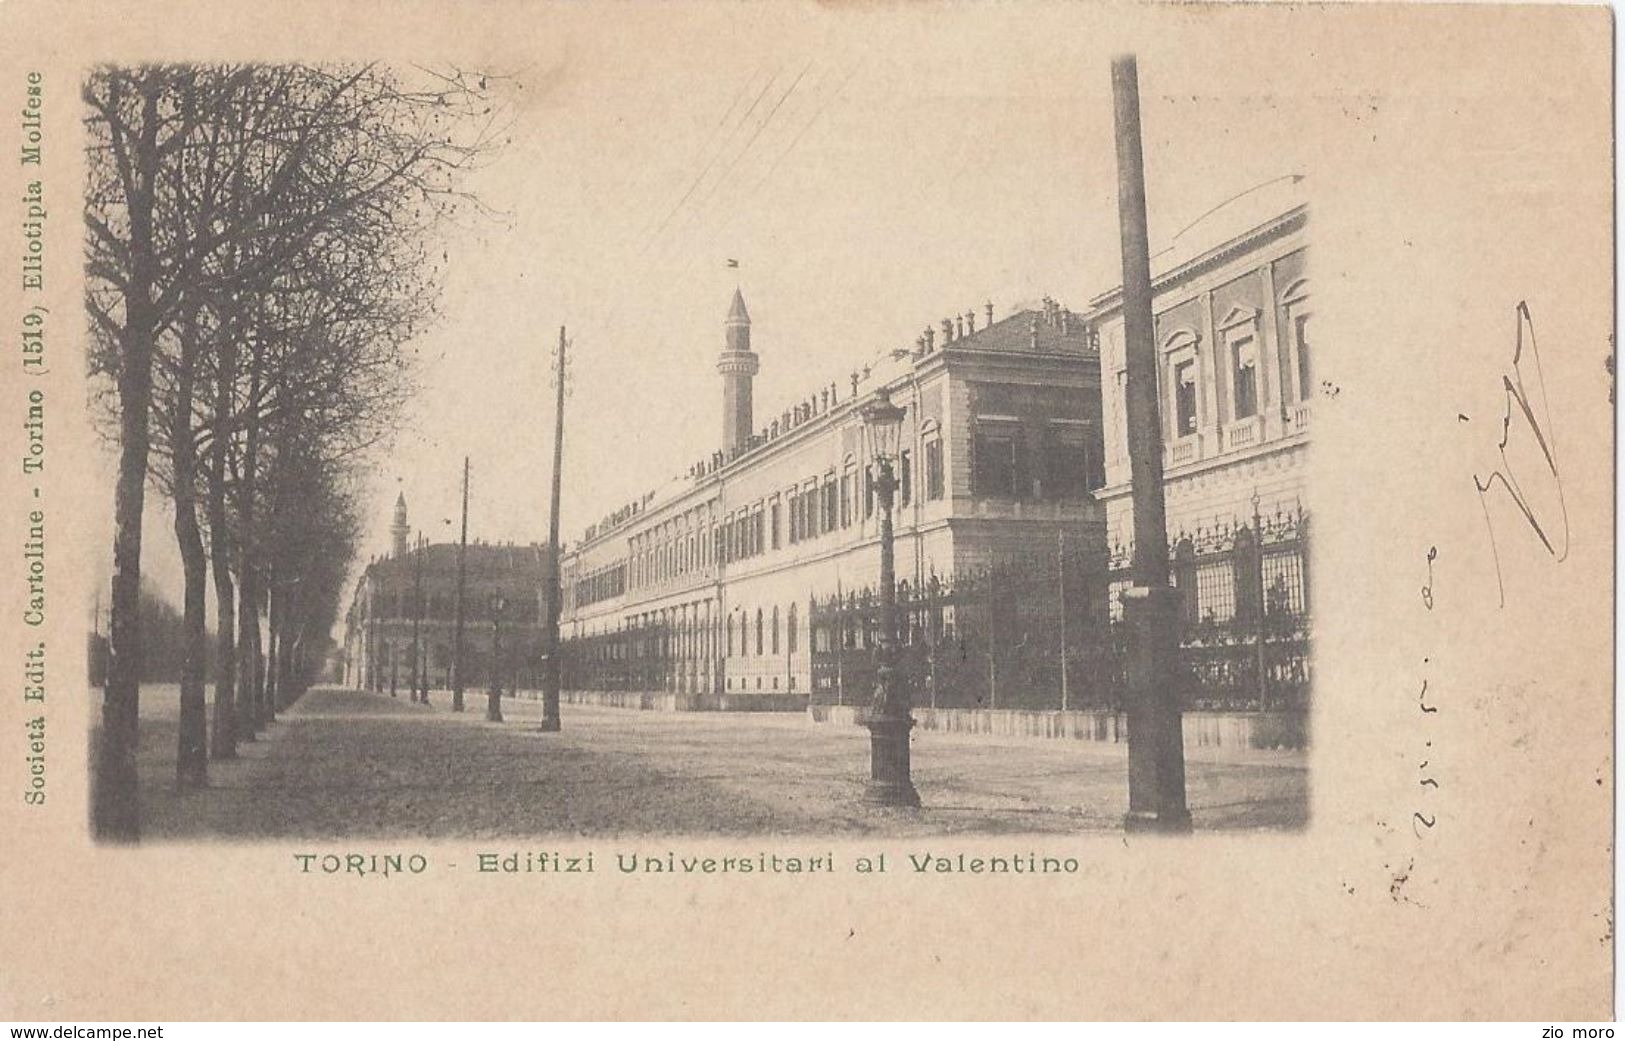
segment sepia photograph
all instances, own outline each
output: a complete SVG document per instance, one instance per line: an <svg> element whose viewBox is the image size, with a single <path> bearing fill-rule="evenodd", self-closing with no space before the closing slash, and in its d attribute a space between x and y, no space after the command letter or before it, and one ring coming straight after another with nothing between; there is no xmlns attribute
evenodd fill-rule
<svg viewBox="0 0 1625 1041"><path fill-rule="evenodd" d="M126 10L89 0L51 10L0 4L1 314L11 346L0 383L0 586L14 594L0 654L15 664L0 740L0 1017L67 1032L97 1018L151 1030L173 1021L1543 1021L1573 1037L1615 1010L1615 219L1612 13L1601 6L1215 3L489 3L151 0Z"/></svg>
<svg viewBox="0 0 1625 1041"><path fill-rule="evenodd" d="M528 101L542 76L387 64L102 66L85 80L87 283L94 407L117 465L111 593L91 621L91 679L102 691L93 816L100 838L990 833L1301 828L1306 822L1312 667L1309 435L1315 395L1307 174L1254 161L1228 181L1174 178L1152 211L1145 166L1188 164L1177 138L1147 150L1135 56L1099 68L1112 91L1068 113L1077 128L1052 151L1092 153L1050 198L1011 200L1021 158L992 152L947 184L976 218L969 251L943 258L941 214L893 224L888 250L913 259L909 290L948 313L921 312L866 270L847 227L806 202L803 170L824 170L819 203L839 207L920 160L875 146L919 117L903 109L857 117L876 71L861 56L819 55L694 77L683 134L658 149L683 176L604 194L629 220L557 244L566 254L624 250L579 272L586 325L530 328L494 361L443 297L460 270L514 268L546 218L514 201L558 192L545 167L511 168L529 139L589 137L588 119L626 121L632 102ZM634 287L652 279L690 315L653 336ZM150 513L180 568L154 574L141 565ZM609 353L674 391L625 411L653 381L603 378ZM604 475L606 415L630 450ZM947 124L973 117L976 106L938 101L926 115ZM846 302L840 322L804 319L818 296ZM878 152L864 169L839 170L840 149ZM490 409L451 409L500 381ZM809 256L827 260L815 291L804 280Z"/></svg>

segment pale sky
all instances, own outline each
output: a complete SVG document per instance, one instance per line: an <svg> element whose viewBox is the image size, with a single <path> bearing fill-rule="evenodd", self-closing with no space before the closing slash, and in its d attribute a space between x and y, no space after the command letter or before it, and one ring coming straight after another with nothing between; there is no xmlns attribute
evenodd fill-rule
<svg viewBox="0 0 1625 1041"><path fill-rule="evenodd" d="M548 366L561 323L574 341L563 495L564 539L719 447L721 384L714 368L736 279L754 317L756 425L883 351L911 344L924 327L992 300L998 315L1048 294L1077 309L1119 280L1109 58L1122 44L1053 8L962 10L943 22L901 11L829 11L763 7L661 12L633 28L568 10L555 17L556 34L487 42L520 83L512 145L467 183L499 216L448 230L443 320L420 340L423 392L403 418L398 442L376 462L364 555L388 551L393 501L404 490L414 524L437 539L454 538L461 460L472 457L471 539L545 540L553 410ZM1309 169L1295 143L1308 98L1272 96L1269 70L1238 78L1235 53L1190 46L1200 27L1174 15L1167 40L1138 47L1153 246L1227 198L1269 179ZM179 585L171 519L151 498L145 568L161 585ZM1313 56L1281 54L1303 77ZM1182 46L1177 64L1156 56Z"/></svg>

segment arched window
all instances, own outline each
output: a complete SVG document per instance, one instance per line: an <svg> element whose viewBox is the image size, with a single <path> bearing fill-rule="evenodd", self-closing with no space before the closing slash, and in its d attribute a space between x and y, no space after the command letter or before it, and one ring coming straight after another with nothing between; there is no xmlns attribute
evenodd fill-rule
<svg viewBox="0 0 1625 1041"><path fill-rule="evenodd" d="M726 653L728 657L734 656L735 640L734 614L730 613L726 625Z"/></svg>
<svg viewBox="0 0 1625 1041"><path fill-rule="evenodd" d="M797 610L797 605L793 603L789 606L787 621L787 653L794 655L798 649Z"/></svg>
<svg viewBox="0 0 1625 1041"><path fill-rule="evenodd" d="M779 643L780 623L779 610L776 604L772 613L771 636L771 654L778 655L780 648Z"/></svg>
<svg viewBox="0 0 1625 1041"><path fill-rule="evenodd" d="M762 609L758 608L756 615L756 625L755 638L756 656L762 656L764 652L764 618Z"/></svg>

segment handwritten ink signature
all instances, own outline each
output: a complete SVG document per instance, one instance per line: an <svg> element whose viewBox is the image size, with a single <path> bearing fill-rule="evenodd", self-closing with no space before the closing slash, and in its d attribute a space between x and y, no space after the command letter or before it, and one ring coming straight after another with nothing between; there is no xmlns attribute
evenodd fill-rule
<svg viewBox="0 0 1625 1041"><path fill-rule="evenodd" d="M1502 374L1503 404L1502 434L1497 446L1502 466L1485 477L1472 475L1488 530L1497 579L1499 606L1505 607L1505 589L1497 540L1488 505L1488 493L1498 485L1514 504L1547 553L1560 563L1567 558L1569 546L1569 523L1554 437L1551 431L1552 414L1547 396L1532 316L1526 301L1520 301L1515 308L1515 341L1511 372ZM1543 484L1530 487L1534 491L1554 491L1561 527L1561 547L1555 544L1547 528L1551 518L1533 506L1508 457L1508 445L1512 441L1515 419L1518 431L1531 435L1545 462L1545 473L1537 473L1534 479ZM1532 406L1530 394L1525 386L1525 351L1526 345L1540 404L1540 417Z"/></svg>
<svg viewBox="0 0 1625 1041"><path fill-rule="evenodd" d="M1419 709L1425 716L1438 714L1439 707L1428 703L1431 667L1431 658L1425 656L1422 660L1424 674L1421 681L1421 687L1417 696ZM1423 775L1418 782L1419 786L1431 788L1436 792L1440 786L1438 780L1429 772L1433 755L1433 741L1428 739L1423 742L1426 757L1419 762L1418 771ZM1413 832L1419 840L1423 837L1423 829L1431 831L1440 823L1437 811L1429 813L1419 809L1412 812L1411 823ZM1430 563L1433 554L1430 550Z"/></svg>

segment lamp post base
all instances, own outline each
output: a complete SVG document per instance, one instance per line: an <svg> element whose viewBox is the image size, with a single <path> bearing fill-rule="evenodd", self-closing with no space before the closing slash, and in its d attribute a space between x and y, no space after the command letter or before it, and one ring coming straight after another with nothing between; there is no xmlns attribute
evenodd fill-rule
<svg viewBox="0 0 1625 1041"><path fill-rule="evenodd" d="M867 805L913 808L921 806L920 797L911 780L909 737L915 722L910 716L899 717L864 714L859 721L869 729L871 741L871 778L865 790L864 801Z"/></svg>

